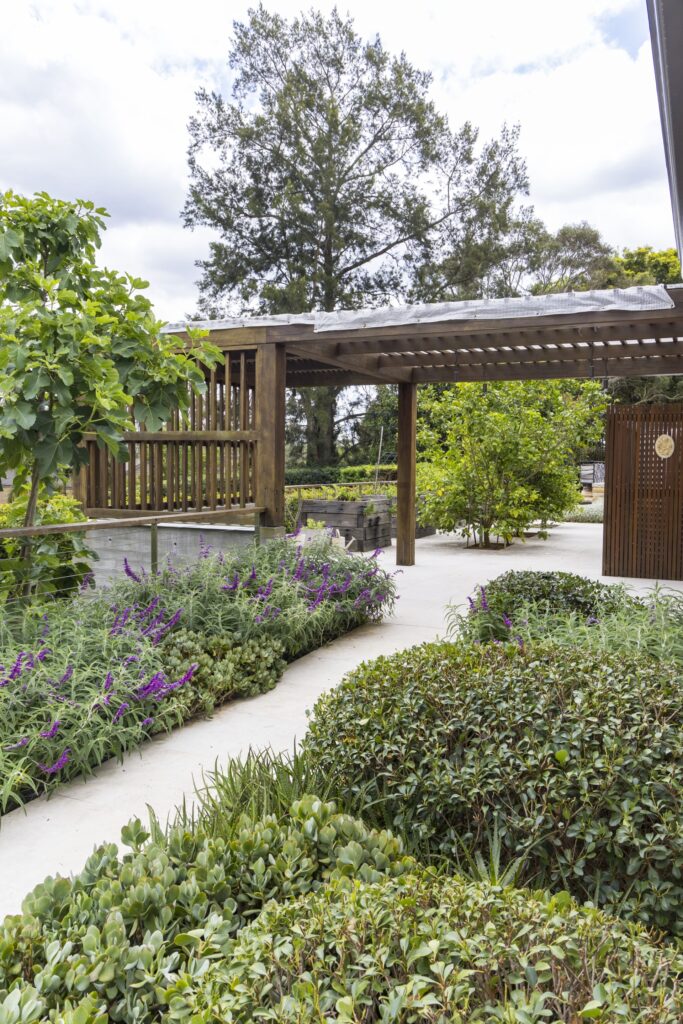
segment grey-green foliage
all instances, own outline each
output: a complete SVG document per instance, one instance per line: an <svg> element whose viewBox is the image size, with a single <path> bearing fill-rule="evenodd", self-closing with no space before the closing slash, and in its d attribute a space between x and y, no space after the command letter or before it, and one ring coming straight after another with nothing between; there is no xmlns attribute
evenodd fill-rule
<svg viewBox="0 0 683 1024"><path fill-rule="evenodd" d="M227 960L215 963L196 987L182 979L175 988L171 1020L193 1012L195 1021L232 1021L243 1024L256 1020L320 1024L331 1021L388 1024L466 1022L521 1024L590 1020L674 1024L683 1012L678 977L683 970L683 957L654 946L647 935L591 909L579 909L566 893L551 896L465 881L461 878L442 879L423 873L375 882L332 883L296 901L268 904L256 920L239 934Z"/></svg>
<svg viewBox="0 0 683 1024"><path fill-rule="evenodd" d="M318 700L303 749L341 795L349 794L372 814L382 812L391 826L421 841L434 857L471 858L497 831L506 859L523 858L522 880L553 889L562 888L634 920L683 936L683 782L683 691L679 674L654 661L594 650L578 651L539 642L521 651L516 644L430 644L377 660L351 673L340 687Z"/></svg>
<svg viewBox="0 0 683 1024"><path fill-rule="evenodd" d="M254 821L243 817L229 835L211 836L179 827L151 841L138 820L125 827L122 838L132 851L121 858L114 844L98 847L78 877L48 879L24 900L23 914L7 918L0 932L0 1012L11 1012L18 993L35 992L44 1018L90 1002L94 1015L107 1013L109 1020L143 1024L160 1019L183 1019L174 1015L178 996L176 977L181 976L183 985L195 985L214 960L225 956L236 933L271 899L284 901L308 893L332 879L361 879L370 883L415 869L415 862L404 855L400 841L387 832L373 831L310 795L293 805L290 814L279 820L273 816Z"/></svg>

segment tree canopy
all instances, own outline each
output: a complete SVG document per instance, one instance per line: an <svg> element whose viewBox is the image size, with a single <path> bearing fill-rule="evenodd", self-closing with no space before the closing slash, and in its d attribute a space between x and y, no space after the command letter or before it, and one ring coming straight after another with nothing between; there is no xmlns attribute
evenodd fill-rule
<svg viewBox="0 0 683 1024"><path fill-rule="evenodd" d="M246 23L236 23L229 62L234 78L230 97L207 91L198 92L198 109L190 124L190 190L183 214L186 226L209 225L219 232L207 259L201 261L200 310L208 316L229 312L283 313L377 305L406 296L414 268L424 260L444 232L456 233L475 217L491 217L527 189L525 167L517 152L517 132L504 129L498 138L480 145L477 130L467 122L454 131L429 98L430 76L412 66L404 55L392 56L378 39L367 43L335 9L328 17L314 10L289 21L261 6L250 11ZM335 389L302 394L298 405L307 421L306 442L309 461L335 461Z"/></svg>
<svg viewBox="0 0 683 1024"><path fill-rule="evenodd" d="M95 260L107 212L86 201L63 202L43 192L27 198L10 191L0 196L0 475L15 469L15 491L32 481L25 522L32 523L40 486L56 484L63 470L77 469L87 459L83 439L89 433L118 458L128 458L121 434L141 421L154 431L177 409L188 406L191 390L205 388L201 364L214 365L219 350L199 340L197 331L190 351L175 336L162 334L149 300L141 293L147 282L97 266Z"/></svg>
<svg viewBox="0 0 683 1024"><path fill-rule="evenodd" d="M605 400L599 382L533 381L525 382L465 383L450 387L425 387L420 397L421 415L418 439L421 462L419 487L425 498L420 512L425 521L444 530L457 530L486 548L496 536L507 542L520 535L537 519L543 524L560 516L576 503L578 479L575 464L576 452L600 438Z"/></svg>

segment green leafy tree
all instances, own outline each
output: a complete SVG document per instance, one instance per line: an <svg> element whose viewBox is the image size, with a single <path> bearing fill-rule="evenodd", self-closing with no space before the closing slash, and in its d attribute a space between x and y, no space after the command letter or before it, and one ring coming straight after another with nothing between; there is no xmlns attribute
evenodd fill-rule
<svg viewBox="0 0 683 1024"><path fill-rule="evenodd" d="M564 225L556 232L550 232L530 207L519 209L509 202L507 207L500 207L497 215L470 224L467 231L458 237L445 236L445 249L435 254L417 270L413 294L422 301L444 301L485 297L509 297L565 291L612 287L621 283L623 272L617 263L613 249L603 241L598 231L586 223Z"/></svg>
<svg viewBox="0 0 683 1024"><path fill-rule="evenodd" d="M0 476L15 469L15 493L28 489L25 524L33 524L39 492L57 487L64 470L73 471L85 463L84 435L91 434L119 460L128 458L122 435L140 421L155 431L170 417L172 410L187 407L191 391L205 389L202 364L214 365L220 353L194 333L188 349L176 337L162 334L149 301L140 291L147 283L97 266L95 260L107 211L85 201L63 202L41 192L29 199L9 191L0 196Z"/></svg>
<svg viewBox="0 0 683 1024"><path fill-rule="evenodd" d="M484 547L489 547L495 536L508 543L538 519L544 524L559 517L576 502L578 481L574 458L579 449L600 439L605 399L598 382L538 382L465 383L446 388L426 388L421 396L419 439L421 463L419 488L425 499L420 514L422 521L445 530L458 530Z"/></svg>
<svg viewBox="0 0 683 1024"><path fill-rule="evenodd" d="M616 264L623 276L624 284L670 284L681 283L681 266L679 257L675 249L654 250L652 246L641 246L634 249L625 248L620 256L616 257Z"/></svg>
<svg viewBox="0 0 683 1024"><path fill-rule="evenodd" d="M189 167L192 182L183 215L186 226L209 225L220 233L201 266L200 306L204 316L227 312L286 313L377 305L406 293L410 265L419 263L448 225L472 219L473 211L496 205L526 187L525 169L516 152L516 132L504 132L493 142L478 147L476 130L469 124L453 132L428 98L430 76L414 68L405 57L388 54L379 39L367 44L335 9L327 18L316 10L289 21L260 7L250 10L247 23L236 23L229 62L234 74L231 98L203 90L198 93L198 111L190 123ZM336 461L336 388L302 391L298 405L306 420L307 462L326 464Z"/></svg>

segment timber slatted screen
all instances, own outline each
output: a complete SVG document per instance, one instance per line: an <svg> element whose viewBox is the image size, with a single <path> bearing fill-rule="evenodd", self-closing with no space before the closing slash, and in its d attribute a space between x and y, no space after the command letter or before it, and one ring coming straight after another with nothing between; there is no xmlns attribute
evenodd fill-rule
<svg viewBox="0 0 683 1024"><path fill-rule="evenodd" d="M127 462L118 462L92 439L86 441L88 461L85 479L87 508L90 514L152 512L181 512L243 507L256 501L256 445L254 384L247 353L240 352L226 356L225 366L209 375L206 394L192 397L184 423L176 412L164 429L154 433L142 429L124 436L129 453Z"/></svg>
<svg viewBox="0 0 683 1024"><path fill-rule="evenodd" d="M603 575L668 580L683 580L683 405L655 405L619 406L610 410L607 417L605 503L603 553ZM669 458L661 458L654 448L661 435L670 436L675 446Z"/></svg>

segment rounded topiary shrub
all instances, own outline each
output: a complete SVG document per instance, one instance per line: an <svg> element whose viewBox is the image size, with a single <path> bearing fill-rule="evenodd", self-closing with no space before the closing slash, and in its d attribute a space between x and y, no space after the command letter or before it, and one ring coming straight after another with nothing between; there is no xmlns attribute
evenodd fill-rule
<svg viewBox="0 0 683 1024"><path fill-rule="evenodd" d="M454 859L487 853L494 838L507 860L522 857L521 878L534 885L569 890L580 900L591 900L627 917L683 936L683 690L680 679L650 661L606 656L541 643L522 651L512 644L429 644L363 665L334 690L317 701L304 749L340 793L351 795L370 814L382 818L409 836L416 848Z"/></svg>
<svg viewBox="0 0 683 1024"><path fill-rule="evenodd" d="M372 884L334 882L298 901L269 904L255 921L241 932L226 961L213 966L193 991L180 984L172 995L193 1020L229 1020L241 1024L257 1020L321 1024L329 1021L404 1024L411 1022L549 1022L593 1020L669 1024L681 1020L683 1001L677 985L683 962L673 951L654 947L645 934L592 909L579 909L566 893L554 897L455 879L445 880L422 875Z"/></svg>
<svg viewBox="0 0 683 1024"><path fill-rule="evenodd" d="M610 585L573 573L557 571L508 571L476 589L475 593L468 598L468 609L466 617L458 617L460 632L469 637L483 640L508 638L519 624L525 610L530 607L537 611L548 615L575 614L585 621L608 615L639 603L628 595L623 585Z"/></svg>

